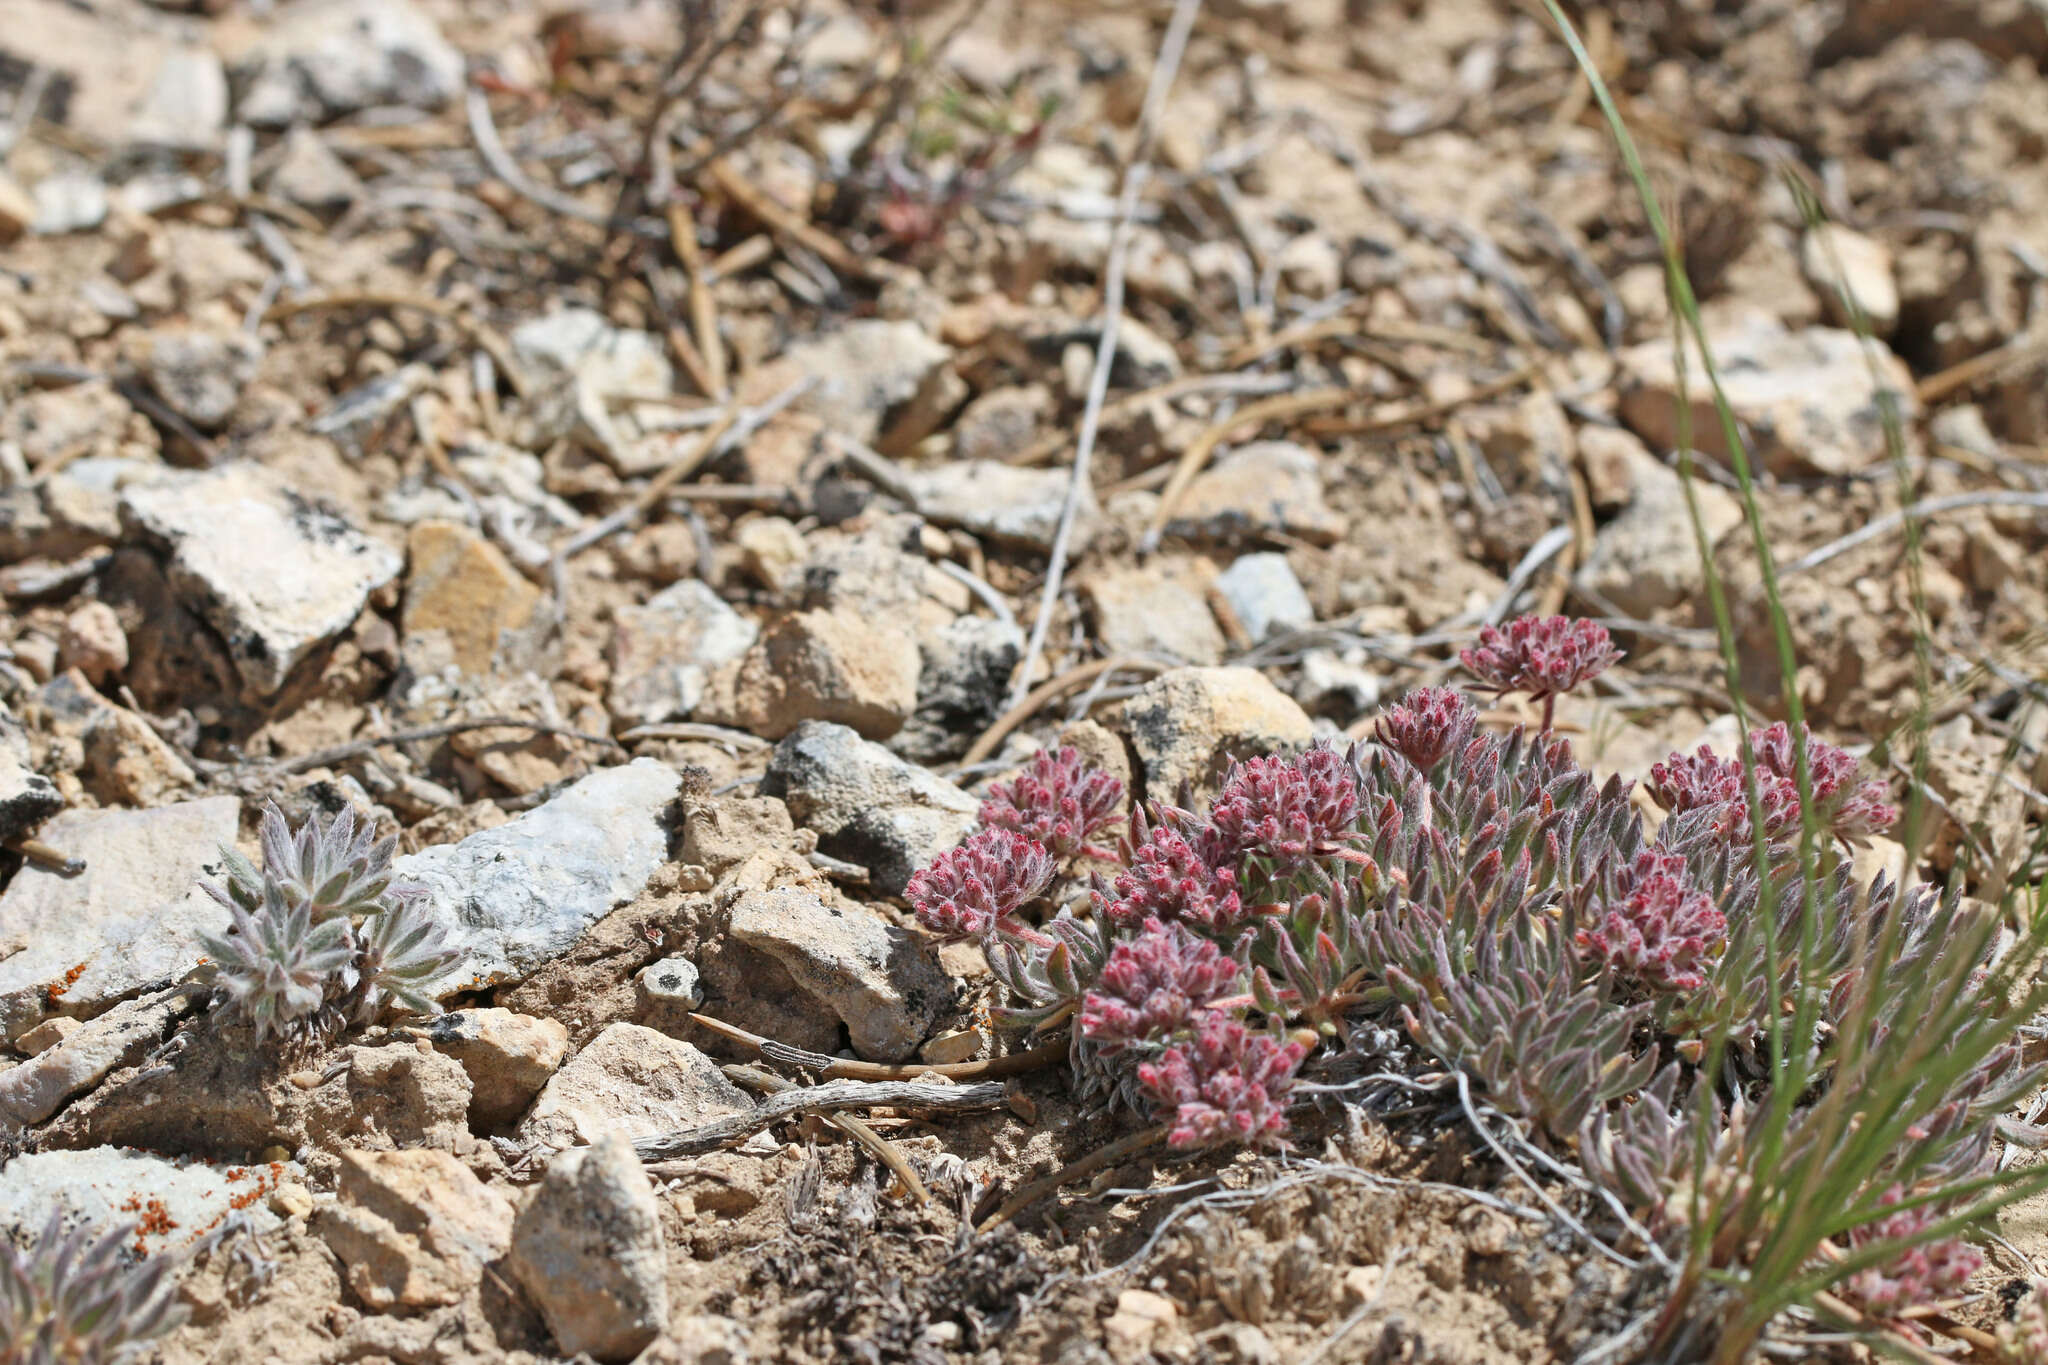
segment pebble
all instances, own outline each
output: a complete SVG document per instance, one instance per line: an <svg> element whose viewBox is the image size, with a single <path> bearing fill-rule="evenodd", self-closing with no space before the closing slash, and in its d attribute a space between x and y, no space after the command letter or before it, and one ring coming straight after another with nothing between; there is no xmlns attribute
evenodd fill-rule
<svg viewBox="0 0 2048 1365"><path fill-rule="evenodd" d="M20 942L19 950L0 958L0 1038L10 1040L55 1013L90 1017L122 999L185 974L205 955L197 932L220 932L229 914L194 884L237 836L239 800L222 795L145 810L72 810L56 815L43 829L40 837L87 864L82 875L68 878L29 864L16 874L0 897L0 944Z"/></svg>
<svg viewBox="0 0 2048 1365"><path fill-rule="evenodd" d="M259 42L236 65L237 84L246 87L237 109L238 119L258 127L279 127L299 121L322 123L377 105L439 108L462 91L466 67L462 53L446 41L425 10L404 0L297 0L273 14Z"/></svg>
<svg viewBox="0 0 2048 1365"><path fill-rule="evenodd" d="M584 1150L562 1153L553 1160L533 1197L520 1211L513 1227L510 1268L540 1309L560 1351L569 1357L582 1353L604 1363L630 1360L654 1341L668 1320L667 1260L656 1193L628 1139L613 1132Z"/></svg>
<svg viewBox="0 0 2048 1365"><path fill-rule="evenodd" d="M1216 578L1213 590L1223 599L1252 643L1261 643L1276 634L1308 627L1315 621L1313 606L1284 554L1268 552L1241 556Z"/></svg>
<svg viewBox="0 0 2048 1365"><path fill-rule="evenodd" d="M640 1025L625 1022L610 1024L550 1078L517 1130L519 1141L565 1148L615 1135L632 1139L689 1127L753 1108L753 1101L727 1078L716 1063L693 1045Z"/></svg>
<svg viewBox="0 0 2048 1365"><path fill-rule="evenodd" d="M867 868L876 894L898 896L918 869L964 837L973 824L980 803L955 785L863 738L847 726L813 721L800 725L778 744L760 784L762 795L781 798L795 822L817 831L820 852Z"/></svg>
<svg viewBox="0 0 2048 1365"><path fill-rule="evenodd" d="M122 516L166 551L172 589L220 633L247 687L262 697L281 690L293 667L354 622L373 591L396 577L403 562L394 550L365 536L333 509L289 486L281 475L252 464L235 462L201 473L172 473L122 492Z"/></svg>
<svg viewBox="0 0 2048 1365"><path fill-rule="evenodd" d="M674 439L695 441L698 437L667 432L650 441L642 438L675 426L677 411L668 405L640 403L617 404L616 395L665 395L673 389L674 375L663 342L650 332L614 326L601 314L586 308L565 308L519 325L510 338L515 354L531 374L568 384L574 399L568 411L576 427L625 474L649 472L675 458Z"/></svg>
<svg viewBox="0 0 2048 1365"><path fill-rule="evenodd" d="M93 230L106 218L109 208L109 197L105 184L95 176L81 172L62 172L42 179L34 186L31 230L37 235L52 236Z"/></svg>
<svg viewBox="0 0 2048 1365"><path fill-rule="evenodd" d="M394 1151L347 1151L341 1154L338 1200L319 1208L312 1226L342 1266L349 1289L373 1312L409 1311L457 1303L481 1282L487 1265L505 1254L511 1243L514 1209L505 1196L482 1181L450 1153L429 1148Z"/></svg>
<svg viewBox="0 0 2048 1365"><path fill-rule="evenodd" d="M994 389L972 400L959 415L952 432L952 453L956 460L1000 461L1032 444L1041 426L1051 420L1054 410L1052 392L1042 384Z"/></svg>
<svg viewBox="0 0 2048 1365"><path fill-rule="evenodd" d="M894 752L920 763L959 755L1003 710L1010 678L1022 654L1024 635L1017 625L990 617L962 616L924 633L919 644L921 661L916 710L888 744Z"/></svg>
<svg viewBox="0 0 2048 1365"><path fill-rule="evenodd" d="M749 1365L753 1358L748 1347L749 1333L743 1325L731 1318L714 1314L689 1314L673 1320L664 1335L638 1356L634 1365Z"/></svg>
<svg viewBox="0 0 2048 1365"><path fill-rule="evenodd" d="M1183 786L1198 794L1214 791L1232 759L1303 748L1313 739L1313 724L1303 709L1254 668L1180 668L1159 676L1124 703L1112 727L1126 735L1140 763L1146 798L1178 803Z"/></svg>
<svg viewBox="0 0 2048 1365"><path fill-rule="evenodd" d="M400 620L402 653L416 672L432 672L447 662L472 679L514 673L532 665L542 651L551 622L541 609L545 597L488 538L465 526L441 519L416 523L407 535L408 568Z"/></svg>
<svg viewBox="0 0 2048 1365"><path fill-rule="evenodd" d="M909 320L866 319L794 344L783 359L799 374L817 381L798 401L799 407L825 420L827 427L873 445L891 411L911 402L937 370L952 358L950 349Z"/></svg>
<svg viewBox="0 0 2048 1365"><path fill-rule="evenodd" d="M117 674L126 669L129 658L127 637L114 610L104 602L90 601L81 605L66 616L60 638L59 667L78 668L95 687L103 685L110 674Z"/></svg>
<svg viewBox="0 0 2048 1365"><path fill-rule="evenodd" d="M1854 321L1843 296L1844 290L1855 300L1869 330L1878 337L1890 337L1899 321L1900 299L1890 250L1875 239L1836 224L1821 223L1807 229L1801 240L1800 257L1802 271L1819 295L1829 320L1842 327L1853 327Z"/></svg>
<svg viewBox="0 0 2048 1365"><path fill-rule="evenodd" d="M496 1129L517 1120L571 1053L567 1027L557 1020L517 1013L501 1007L466 1008L436 1016L425 1024L426 1035L438 1052L454 1059L470 1077L472 1088L469 1115L473 1127Z"/></svg>
<svg viewBox="0 0 2048 1365"><path fill-rule="evenodd" d="M1319 545L1335 543L1346 526L1343 516L1327 505L1318 456L1307 448L1285 440L1248 443L1221 458L1190 482L1166 527L1168 534L1185 538L1232 542L1275 532L1299 537Z"/></svg>
<svg viewBox="0 0 2048 1365"><path fill-rule="evenodd" d="M363 192L362 182L345 161L312 129L302 125L293 127L286 135L280 159L265 181L266 191L274 197L317 211L341 209L356 201Z"/></svg>
<svg viewBox="0 0 2048 1365"><path fill-rule="evenodd" d="M1884 386L1896 395L1900 419L1910 426L1919 409L1907 367L1878 342L1867 343L1851 331L1816 326L1790 333L1770 316L1751 313L1723 325L1710 337L1725 394L1760 463L1780 477L1839 476L1855 473L1884 458L1886 447L1872 365ZM1671 342L1658 340L1618 352L1619 416L1655 450L1674 449L1678 431L1676 376ZM1702 369L1696 355L1688 357L1692 439L1697 448L1725 462L1730 456L1711 399L1698 379Z"/></svg>
<svg viewBox="0 0 2048 1365"><path fill-rule="evenodd" d="M1599 530L1590 554L1573 579L1581 589L1602 595L1628 616L1642 617L1695 598L1706 582L1682 478L1644 450L1629 455L1631 499L1621 513ZM1702 478L1692 484L1702 527L1711 546L1744 521L1741 507L1732 494Z"/></svg>
<svg viewBox="0 0 2048 1365"><path fill-rule="evenodd" d="M743 728L768 739L778 739L809 720L845 724L869 738L884 739L898 731L916 708L921 655L906 623L845 607L789 613L770 625L721 685L708 688L699 718Z"/></svg>
<svg viewBox="0 0 2048 1365"><path fill-rule="evenodd" d="M998 543L1043 552L1051 550L1070 481L1067 470L1022 468L990 460L957 461L902 475L917 511L939 525L964 529ZM1082 488L1069 541L1070 550L1077 554L1090 543L1100 523L1100 511L1091 488Z"/></svg>
<svg viewBox="0 0 2048 1365"><path fill-rule="evenodd" d="M687 957L673 956L657 960L635 975L640 1015L651 1027L680 1026L687 1022L686 1015L703 1004L704 992L696 964Z"/></svg>
<svg viewBox="0 0 2048 1365"><path fill-rule="evenodd" d="M184 150L205 151L217 146L229 113L229 86L221 58L208 47L175 47L164 53L147 92L129 123L130 141Z"/></svg>
<svg viewBox="0 0 2048 1365"><path fill-rule="evenodd" d="M152 337L143 368L159 397L179 415L204 430L217 430L227 422L249 381L254 377L263 354L259 342L242 332L224 333L180 329L160 331Z"/></svg>
<svg viewBox="0 0 2048 1365"><path fill-rule="evenodd" d="M1143 564L1106 567L1088 576L1076 586L1089 607L1096 635L1110 655L1160 656L1192 664L1213 665L1221 661L1227 643L1200 587L1209 566L1189 559L1160 559Z"/></svg>
<svg viewBox="0 0 2048 1365"><path fill-rule="evenodd" d="M177 793L200 785L194 771L144 719L132 711L109 704L98 707L83 732L83 763L79 771L88 787L103 804L154 807L167 804Z"/></svg>
<svg viewBox="0 0 2048 1365"><path fill-rule="evenodd" d="M795 886L745 892L731 907L729 930L735 940L775 957L808 995L833 1012L846 1027L855 1052L868 1059L890 1062L908 1061L943 1010L951 1006L953 990L928 940L855 904L828 905L820 896Z"/></svg>
<svg viewBox="0 0 2048 1365"><path fill-rule="evenodd" d="M658 593L643 606L621 606L613 610L613 631L608 653L611 670L606 704L615 720L622 726L650 724L689 715L702 700L711 670L742 657L760 636L757 625L734 610L702 580L684 579Z"/></svg>

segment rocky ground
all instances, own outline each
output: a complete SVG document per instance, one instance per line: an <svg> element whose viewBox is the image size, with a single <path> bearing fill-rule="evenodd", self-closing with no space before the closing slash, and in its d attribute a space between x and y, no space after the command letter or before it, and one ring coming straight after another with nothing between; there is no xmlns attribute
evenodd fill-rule
<svg viewBox="0 0 2048 1365"><path fill-rule="evenodd" d="M1600 1261L1475 1199L1502 1178L1459 1130L1323 1104L1288 1157L1132 1158L977 1236L976 1214L1131 1126L1068 1099L1062 1072L1005 1067L979 954L931 945L900 900L910 874L972 827L980 792L1047 742L1072 743L1150 800L1203 792L1229 757L1367 733L1384 700L1443 678L1479 623L1561 608L1606 621L1628 655L1564 721L1593 767L1637 779L1670 750L1734 735L1674 446L1686 415L1655 242L1568 55L1535 6L1486 0L1236 0L1204 7L1159 117L1139 127L1170 8L1028 1L896 6L501 0L9 0L0 66L0 835L0 1229L31 1234L53 1203L190 1257L164 1362L606 1360L1551 1360L1613 1329L1623 1287ZM1823 733L1901 774L1919 667L1934 680L1927 865L1989 901L2023 882L2048 780L2048 344L2048 21L2014 0L1668 3L1576 10L1678 224L1732 402L1751 439L1810 710ZM347 807L388 827L463 955L441 1013L278 1050L212 1017L198 937L226 915L195 888L273 799L293 821ZM760 1063L757 1046L691 1020L692 1010L790 1048L888 1067L932 1062L921 1097L870 1118L926 1197L820 1117L745 1122L725 1150L642 1162L631 1143L759 1109L721 1063ZM1778 676L1753 549L1692 365L1701 518L1728 583L1750 703L1772 714ZM1928 512L1914 575L1877 397L1900 395L1907 469ZM1983 1284L2038 1272L2048 1227L2022 1209ZM1124 304L1098 423L1084 420L1112 275ZM1078 437L1090 459L1063 533Z"/></svg>

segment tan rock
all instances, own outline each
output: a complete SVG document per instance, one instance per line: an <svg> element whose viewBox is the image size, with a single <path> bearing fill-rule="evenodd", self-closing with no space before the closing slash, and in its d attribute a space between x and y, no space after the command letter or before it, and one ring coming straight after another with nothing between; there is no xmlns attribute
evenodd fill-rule
<svg viewBox="0 0 2048 1365"><path fill-rule="evenodd" d="M668 1321L667 1263L657 1196L627 1137L609 1132L589 1147L557 1156L515 1222L510 1267L542 1313L561 1351L569 1356L583 1353L604 1362L627 1361L650 1345Z"/></svg>
<svg viewBox="0 0 2048 1365"><path fill-rule="evenodd" d="M1111 655L1161 655L1193 664L1212 665L1221 661L1227 643L1204 594L1215 575L1207 561L1184 558L1161 558L1141 566L1110 567L1088 577L1077 585L1089 606L1097 635Z"/></svg>
<svg viewBox="0 0 2048 1365"><path fill-rule="evenodd" d="M0 243L11 242L27 230L34 218L35 212L33 200L12 178L0 172Z"/></svg>
<svg viewBox="0 0 2048 1365"><path fill-rule="evenodd" d="M1278 531L1325 545L1343 535L1344 519L1326 504L1318 456L1313 450L1287 441L1262 441L1242 446L1219 460L1189 485L1166 528L1170 535L1227 542Z"/></svg>
<svg viewBox="0 0 2048 1365"><path fill-rule="evenodd" d="M102 601L83 603L66 617L60 640L59 667L76 667L97 687L102 686L109 675L125 671L129 660L128 640L114 609Z"/></svg>
<svg viewBox="0 0 2048 1365"><path fill-rule="evenodd" d="M1801 269L1819 293L1829 319L1839 326L1853 327L1853 318L1843 293L1854 299L1869 329L1878 337L1890 337L1899 320L1900 300L1890 249L1874 239L1836 224L1819 224L1805 232L1800 249Z"/></svg>
<svg viewBox="0 0 2048 1365"><path fill-rule="evenodd" d="M62 1043L85 1026L81 1020L67 1016L57 1016L27 1031L15 1040L15 1047L25 1056L34 1057Z"/></svg>
<svg viewBox="0 0 2048 1365"><path fill-rule="evenodd" d="M496 1128L517 1119L570 1054L568 1029L561 1022L497 1008L456 1010L436 1017L427 1024L428 1036L438 1051L456 1060L470 1077L473 1089L469 1113L473 1127Z"/></svg>
<svg viewBox="0 0 2048 1365"><path fill-rule="evenodd" d="M1231 760L1306 746L1314 735L1308 715L1261 673L1251 668L1182 668L1161 675L1126 702L1113 725L1127 736L1141 766L1147 799L1179 802L1183 786L1198 794L1215 790Z"/></svg>
<svg viewBox="0 0 2048 1365"><path fill-rule="evenodd" d="M387 1152L344 1152L340 1158L340 1202L321 1211L314 1226L342 1263L351 1289L372 1311L436 1307L456 1302L480 1282L486 1265L502 1256L510 1246L514 1209L503 1195L488 1187L452 1155L432 1148Z"/></svg>
<svg viewBox="0 0 2048 1365"><path fill-rule="evenodd" d="M428 632L442 632L452 648L453 661L466 673L480 677L510 663L526 646L525 637L533 630L543 594L526 580L497 548L474 531L456 523L430 520L415 524L407 538L408 564L401 624L411 654L413 639Z"/></svg>
<svg viewBox="0 0 2048 1365"><path fill-rule="evenodd" d="M616 1022L605 1029L549 1080L518 1129L520 1140L565 1148L611 1135L639 1137L686 1127L751 1108L753 1102L729 1080L711 1059L692 1045L639 1025Z"/></svg>
<svg viewBox="0 0 2048 1365"><path fill-rule="evenodd" d="M792 613L771 626L742 660L726 695L713 685L699 711L704 718L734 724L766 738L779 739L807 719L843 723L869 739L884 739L896 733L915 708L921 660L917 642L905 625L843 608Z"/></svg>
<svg viewBox="0 0 2048 1365"><path fill-rule="evenodd" d="M178 792L197 786L197 776L188 765L143 718L124 708L109 705L99 710L84 732L84 774L88 787L104 804L150 807L162 806Z"/></svg>

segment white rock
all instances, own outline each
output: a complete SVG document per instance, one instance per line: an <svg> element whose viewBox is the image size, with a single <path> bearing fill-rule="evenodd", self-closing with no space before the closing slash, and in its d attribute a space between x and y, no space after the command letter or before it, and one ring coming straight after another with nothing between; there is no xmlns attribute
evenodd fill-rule
<svg viewBox="0 0 2048 1365"><path fill-rule="evenodd" d="M817 895L796 886L746 892L731 907L730 932L737 941L764 951L781 963L805 992L833 1011L846 1026L855 1051L872 1060L907 1061L953 999L951 985L927 939L886 922L865 907L829 905Z"/></svg>
<svg viewBox="0 0 2048 1365"><path fill-rule="evenodd" d="M904 479L918 511L937 524L962 528L1005 544L1047 552L1053 543L1070 479L1064 470L1023 468L988 460L958 461L923 470L906 471ZM1100 513L1092 490L1084 485L1070 536L1070 549L1076 553L1088 546L1100 524Z"/></svg>
<svg viewBox="0 0 2048 1365"><path fill-rule="evenodd" d="M561 1352L611 1362L630 1360L654 1340L668 1320L667 1264L660 1208L652 1185L627 1139L611 1133L588 1149L558 1155L514 1223L510 1267L541 1310Z"/></svg>
<svg viewBox="0 0 2048 1365"><path fill-rule="evenodd" d="M0 840L10 840L23 836L64 807L64 800L53 783L29 765L27 743L13 743L20 733L18 724L0 706ZM7 941L7 923L0 919L0 945Z"/></svg>
<svg viewBox="0 0 2048 1365"><path fill-rule="evenodd" d="M163 1213L157 1230L137 1233L148 1254L185 1247L233 1212L232 1200L254 1188L258 1180L270 1178L269 1168L249 1168L243 1180L229 1181L230 1168L193 1161L173 1161L125 1148L99 1147L80 1150L49 1151L16 1157L0 1169L0 1233L30 1240L40 1234L52 1209L63 1211L67 1227L86 1224L108 1227L137 1222L139 1212ZM281 1227L281 1220L260 1199L244 1210L256 1232L271 1232Z"/></svg>
<svg viewBox="0 0 2048 1365"><path fill-rule="evenodd" d="M9 1040L54 1013L90 1017L123 998L184 975L205 955L198 931L220 932L229 914L194 885L237 834L239 802L233 797L213 797L147 810L66 811L52 819L40 836L86 864L80 876L67 878L31 865L18 872L0 897L0 1037ZM6 956L9 942L20 947Z"/></svg>
<svg viewBox="0 0 2048 1365"><path fill-rule="evenodd" d="M699 1006L705 997L696 964L686 957L671 956L650 964L635 976L643 1012L654 1018L680 1021L683 1015Z"/></svg>
<svg viewBox="0 0 2048 1365"><path fill-rule="evenodd" d="M1207 568L1188 560L1168 561L1162 559L1141 565L1107 566L1076 584L1089 606L1098 638L1111 655L1160 656L1192 664L1212 665L1221 661L1227 644L1201 588Z"/></svg>
<svg viewBox="0 0 2048 1365"><path fill-rule="evenodd" d="M221 633L246 685L267 697L282 688L293 667L354 622L372 591L398 576L404 562L396 551L363 535L330 507L287 485L278 475L253 464L232 463L207 472L172 475L122 492L123 517L169 551L169 577L175 591Z"/></svg>
<svg viewBox="0 0 2048 1365"><path fill-rule="evenodd" d="M250 82L237 112L242 120L257 126L281 126L298 120L324 121L373 106L395 104L423 108L437 108L459 95L466 75L463 55L443 37L424 8L403 0L298 0L278 11L253 49L237 65L238 74Z"/></svg>
<svg viewBox="0 0 2048 1365"><path fill-rule="evenodd" d="M887 412L912 400L938 367L948 361L952 352L915 323L905 320L868 319L851 323L838 330L791 345L785 356L804 374L818 381L801 399L799 405L825 419L829 426L868 444L874 441Z"/></svg>
<svg viewBox="0 0 2048 1365"><path fill-rule="evenodd" d="M1382 691L1381 678L1367 665L1364 651L1338 653L1324 648L1305 651L1300 662L1300 674L1292 695L1311 713L1333 714L1343 724L1378 707Z"/></svg>
<svg viewBox="0 0 2048 1365"><path fill-rule="evenodd" d="M51 236L91 230L105 220L109 205L108 192L103 182L91 174L80 172L68 172L46 177L35 185L33 195L35 207L31 230L38 235Z"/></svg>
<svg viewBox="0 0 2048 1365"><path fill-rule="evenodd" d="M1872 333L1888 338L1897 327L1900 305L1891 252L1881 242L1836 224L1821 224L1808 229L1802 239L1800 256L1803 273L1819 293L1830 319L1840 326L1852 327L1853 319L1843 297L1844 290L1856 301Z"/></svg>
<svg viewBox="0 0 2048 1365"><path fill-rule="evenodd" d="M287 133L282 157L265 182L267 191L273 196L317 211L345 207L361 195L363 185L354 172L313 129L297 125Z"/></svg>
<svg viewBox="0 0 2048 1365"><path fill-rule="evenodd" d="M1254 644L1262 641L1277 633L1304 628L1314 623L1314 609L1284 554L1269 552L1242 556L1217 577L1214 586Z"/></svg>
<svg viewBox="0 0 2048 1365"><path fill-rule="evenodd" d="M130 137L139 142L184 149L206 149L214 147L226 123L229 106L229 87L220 56L205 47L182 47L169 50L158 67L149 90L130 122Z"/></svg>
<svg viewBox="0 0 2048 1365"><path fill-rule="evenodd" d="M709 671L744 654L758 638L758 627L731 607L701 580L685 579L660 592L642 606L622 606L614 609L610 661L612 667L607 701L615 719L629 725L655 723L688 714L700 703Z"/></svg>
<svg viewBox="0 0 2048 1365"><path fill-rule="evenodd" d="M36 1051L30 1061L0 1073L0 1129L9 1124L30 1125L48 1118L69 1098L91 1087L119 1066L135 1064L160 1045L181 1007L181 999L160 994L146 999L124 1001L86 1024L64 1016L47 1021L16 1040L18 1047L28 1051L31 1036L51 1030L60 1040ZM68 1025L68 1031L55 1032L54 1025Z"/></svg>
<svg viewBox="0 0 2048 1365"><path fill-rule="evenodd" d="M911 764L845 726L822 722L805 722L777 745L761 784L762 795L781 797L794 820L817 831L822 852L867 867L877 893L898 895L916 870L966 835L980 804L963 790L926 769Z"/></svg>
<svg viewBox="0 0 2048 1365"><path fill-rule="evenodd" d="M754 1103L726 1077L715 1062L692 1045L636 1023L614 1023L605 1029L552 1076L517 1129L521 1141L564 1148L613 1135L633 1139L696 1126L712 1119L749 1110Z"/></svg>
<svg viewBox="0 0 2048 1365"><path fill-rule="evenodd" d="M1344 532L1344 519L1326 504L1319 459L1313 450L1287 441L1260 441L1242 446L1220 459L1191 482L1166 527L1168 534L1194 539L1233 541L1272 531L1297 536L1319 544L1331 544Z"/></svg>
<svg viewBox="0 0 2048 1365"><path fill-rule="evenodd" d="M1918 410L1910 372L1882 343L1868 342L1849 331L1814 326L1792 334L1768 314L1749 313L1709 337L1727 397L1757 460L1781 476L1853 474L1884 457L1886 447L1877 382L1895 395L1901 420L1910 425ZM1618 352L1619 416L1655 450L1675 448L1679 426L1673 346L1660 340ZM1696 353L1688 357L1692 439L1695 447L1725 461L1729 456Z"/></svg>
<svg viewBox="0 0 2048 1365"><path fill-rule="evenodd" d="M638 894L668 857L664 814L680 788L679 775L661 763L645 758L590 774L538 808L451 845L439 845L396 859L397 872L426 886L432 912L448 929L462 960L438 985L441 994L522 979L572 946L593 923Z"/></svg>
<svg viewBox="0 0 2048 1365"><path fill-rule="evenodd" d="M175 412L202 429L213 430L223 426L261 362L262 348L254 339L239 331L223 333L179 329L161 331L153 337L144 367L154 390Z"/></svg>

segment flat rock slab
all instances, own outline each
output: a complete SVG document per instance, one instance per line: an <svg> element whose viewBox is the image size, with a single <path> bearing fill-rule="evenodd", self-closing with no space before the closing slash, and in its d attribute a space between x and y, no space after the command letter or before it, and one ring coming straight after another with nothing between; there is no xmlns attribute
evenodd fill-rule
<svg viewBox="0 0 2048 1365"><path fill-rule="evenodd" d="M397 551L364 535L331 508L286 485L277 475L257 465L237 463L204 472L169 476L123 492L123 517L167 551L169 581L182 600L221 634L247 688L262 697L279 691L296 665L355 621L372 591L396 578L403 565Z"/></svg>
<svg viewBox="0 0 2048 1365"><path fill-rule="evenodd" d="M183 993L167 992L145 999L124 1001L86 1024L69 1018L52 1019L33 1032L65 1025L57 1042L38 1051L28 1061L0 1073L0 1130L12 1125L28 1126L49 1118L69 1099L97 1084L118 1067L137 1064L162 1042L175 1018L189 1007ZM27 1037L18 1045L27 1050Z"/></svg>
<svg viewBox="0 0 2048 1365"><path fill-rule="evenodd" d="M451 942L463 954L455 969L438 984L439 995L521 980L572 946L592 924L637 895L667 858L668 836L663 817L680 788L676 771L649 758L587 775L549 802L503 825L395 860L397 872L426 886L432 912L449 928Z"/></svg>
<svg viewBox="0 0 2048 1365"><path fill-rule="evenodd" d="M235 1203L259 1188L274 1189L281 1180L296 1180L296 1171L285 1165L242 1167L171 1161L127 1148L100 1147L80 1150L45 1152L17 1157L0 1170L0 1232L25 1240L39 1236L53 1208L63 1211L67 1226L142 1224L136 1239L149 1255L190 1245L233 1212ZM279 1229L281 1221L260 1197L243 1209L258 1233Z"/></svg>
<svg viewBox="0 0 2048 1365"><path fill-rule="evenodd" d="M87 864L84 873L71 879L29 864L16 874L0 898L0 952L17 943L20 949L0 958L0 1038L10 1040L54 1014L90 1017L151 986L168 983L193 968L205 954L197 933L223 931L230 915L195 885L217 863L221 847L235 840L240 808L236 797L212 797L149 810L65 811L46 824L41 837Z"/></svg>

